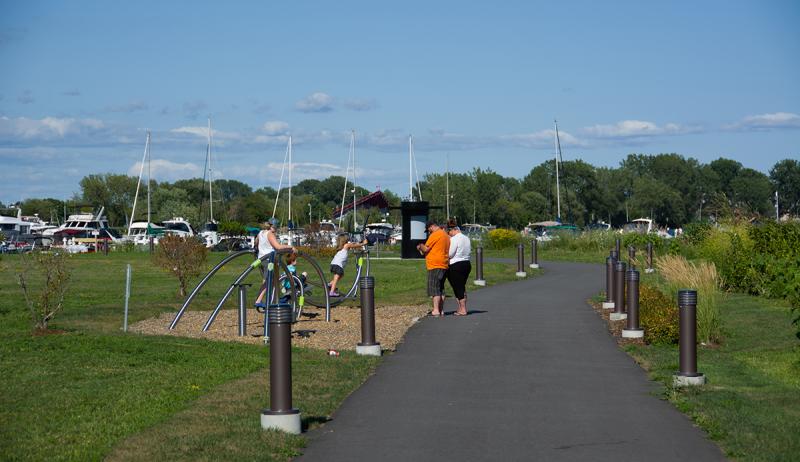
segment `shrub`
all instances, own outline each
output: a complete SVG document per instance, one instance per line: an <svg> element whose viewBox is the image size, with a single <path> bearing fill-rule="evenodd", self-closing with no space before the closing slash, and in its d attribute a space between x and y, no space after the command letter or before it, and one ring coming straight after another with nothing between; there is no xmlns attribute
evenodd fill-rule
<svg viewBox="0 0 800 462"><path fill-rule="evenodd" d="M487 239L489 244L489 248L496 249L501 249L512 248L521 242L521 238L520 234L512 230L499 228L487 232Z"/></svg>
<svg viewBox="0 0 800 462"><path fill-rule="evenodd" d="M640 287L639 312L640 324L645 333L644 341L649 344L676 344L679 340L679 327L678 308L671 298L665 295L658 289L643 283Z"/></svg>
<svg viewBox="0 0 800 462"><path fill-rule="evenodd" d="M769 255L780 258L800 255L800 223L793 222L783 223L768 222L757 226L749 226L748 233L753 243L753 250L758 253Z"/></svg>
<svg viewBox="0 0 800 462"><path fill-rule="evenodd" d="M684 226L683 230L682 239L691 245L698 245L704 241L710 233L712 229L711 223L707 222L693 222Z"/></svg>
<svg viewBox="0 0 800 462"><path fill-rule="evenodd" d="M68 254L63 251L45 252L36 252L30 255L22 254L21 259L21 269L17 275L19 284L21 288L31 317L32 325L34 330L46 330L50 321L56 314L62 310L64 299L68 290L70 275L68 267Z"/></svg>
<svg viewBox="0 0 800 462"><path fill-rule="evenodd" d="M174 235L168 235L161 238L153 256L155 264L174 275L178 279L180 296L185 298L188 280L199 275L205 266L208 250L204 244L193 238L185 238Z"/></svg>
<svg viewBox="0 0 800 462"><path fill-rule="evenodd" d="M722 323L720 305L721 292L719 291L720 285L720 280L714 264L710 262L690 262L681 256L668 255L656 259L655 265L668 284L671 292L676 294L679 289L689 288L697 290L698 294L697 317L697 332L699 340L704 343L718 343L721 339Z"/></svg>
<svg viewBox="0 0 800 462"><path fill-rule="evenodd" d="M244 225L236 221L222 221L218 226L218 230L220 234L231 236L242 236L247 234L247 230Z"/></svg>
<svg viewBox="0 0 800 462"><path fill-rule="evenodd" d="M335 247L329 246L295 246L296 249L305 253L315 258L320 259L330 259L336 254L337 250ZM324 261L319 263L325 268L328 268L324 265Z"/></svg>

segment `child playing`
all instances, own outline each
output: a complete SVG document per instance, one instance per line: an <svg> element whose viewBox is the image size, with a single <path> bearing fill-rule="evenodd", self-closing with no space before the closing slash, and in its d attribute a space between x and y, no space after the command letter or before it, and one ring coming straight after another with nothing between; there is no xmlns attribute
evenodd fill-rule
<svg viewBox="0 0 800 462"><path fill-rule="evenodd" d="M287 254L286 259L287 269L291 275L295 278L295 282L299 281L300 284L304 286L307 278L307 272L302 272L300 276L297 276L296 267L297 253ZM291 299L292 295L287 292L291 290L292 285L288 277L283 280L283 287L285 295L280 298L280 303L287 303Z"/></svg>
<svg viewBox="0 0 800 462"><path fill-rule="evenodd" d="M348 236L344 235L340 235L337 239L337 252L331 262L330 271L333 275L329 291L329 296L336 297L340 297L341 296L336 287L338 282L344 274L344 268L347 262L349 249L360 248L368 244L366 239L360 243L352 243L348 242Z"/></svg>

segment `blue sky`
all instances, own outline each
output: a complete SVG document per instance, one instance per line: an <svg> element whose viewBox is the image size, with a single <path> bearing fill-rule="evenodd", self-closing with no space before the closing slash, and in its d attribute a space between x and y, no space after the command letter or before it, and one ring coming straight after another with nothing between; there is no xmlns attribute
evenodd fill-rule
<svg viewBox="0 0 800 462"><path fill-rule="evenodd" d="M403 194L408 190L407 136L413 133L419 173L444 171L448 154L452 171L465 172L475 167L490 168L506 176L521 177L553 154L553 118L558 118L565 161L578 158L598 166L616 166L629 153L675 152L707 162L723 156L766 173L778 160L800 156L800 1L613 2L569 1L465 5L461 2L100 2L18 2L0 0L0 202L32 197L67 198L79 189L78 180L89 173L138 173L147 128L152 130L153 176L160 181L202 176L206 139L206 117L212 119L218 177L241 180L255 187L277 185L288 134L294 138L294 180L345 174L350 130L355 130L359 184L371 190L379 186Z"/></svg>

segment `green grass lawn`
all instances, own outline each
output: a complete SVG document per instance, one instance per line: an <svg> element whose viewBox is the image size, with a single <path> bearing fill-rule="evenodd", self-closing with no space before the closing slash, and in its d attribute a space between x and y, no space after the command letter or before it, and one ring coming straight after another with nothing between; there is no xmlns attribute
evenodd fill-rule
<svg viewBox="0 0 800 462"><path fill-rule="evenodd" d="M797 461L800 455L800 348L790 324L790 315L785 304L751 296L730 294L723 305L725 339L721 346L713 348L698 347L698 370L707 376L708 384L699 388L675 389L671 387L672 374L679 369L678 346L629 346L625 349L649 372L652 378L665 384L665 397L690 416L721 446L730 458L745 461Z"/></svg>
<svg viewBox="0 0 800 462"><path fill-rule="evenodd" d="M121 333L126 263L132 265L133 279L129 323L167 312L175 312L181 304L176 280L151 264L148 253L113 253L109 255L75 255L70 260L72 280L64 310L50 325L63 333L34 337L15 275L20 256L4 256L0 276L0 386L4 391L0 399L0 460L98 460L103 458L149 460L247 459L286 460L304 445L304 438L260 430L259 410L268 406L268 347L169 337L147 336ZM305 426L313 427L325 421L343 399L366 379L380 361L345 352L339 357L329 357L322 351L294 349L294 403L303 413ZM370 268L376 279L376 304L426 304L424 261L374 260ZM211 309L235 276L249 263L250 257L243 257L222 270L201 292L191 309ZM490 284L516 279L513 265L493 263L484 267ZM342 287L348 287L356 272L351 260ZM209 265L222 259L225 254L211 254ZM328 261L320 262L327 277ZM259 284L256 273L248 281ZM227 307L236 304L233 296Z"/></svg>

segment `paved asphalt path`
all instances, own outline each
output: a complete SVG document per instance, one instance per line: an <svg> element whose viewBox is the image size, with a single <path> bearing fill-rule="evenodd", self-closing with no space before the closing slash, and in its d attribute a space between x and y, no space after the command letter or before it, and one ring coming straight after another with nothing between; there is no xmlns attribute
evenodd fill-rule
<svg viewBox="0 0 800 462"><path fill-rule="evenodd" d="M689 419L651 393L657 388L628 356L617 347L599 316L585 302L604 287L604 268L598 265L544 262L544 275L469 293L469 317L454 317L455 304L448 300L445 318L425 318L411 328L395 353L388 355L372 377L348 398L325 426L307 434L309 442L301 461L577 461L724 461L723 454Z"/></svg>

